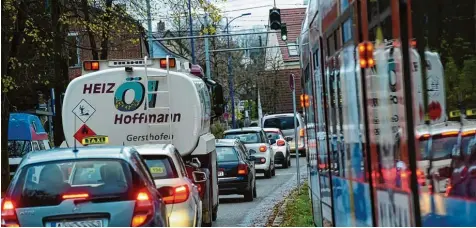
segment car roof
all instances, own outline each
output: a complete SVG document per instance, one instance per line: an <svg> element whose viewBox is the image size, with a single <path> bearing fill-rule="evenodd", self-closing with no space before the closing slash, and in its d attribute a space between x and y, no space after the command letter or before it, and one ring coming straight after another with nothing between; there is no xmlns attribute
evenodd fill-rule
<svg viewBox="0 0 476 228"><path fill-rule="evenodd" d="M246 131L257 132L261 131L263 129L260 127L244 127L246 128L231 129L224 131L225 135L227 133L242 132Z"/></svg>
<svg viewBox="0 0 476 228"><path fill-rule="evenodd" d="M27 154L23 159L19 167L18 168L31 164L46 162L65 160L70 160L92 158L100 158L121 159L129 161L130 153L132 147L128 146L88 146L86 147L78 147L77 152L73 152L73 148L58 148L47 150L35 151Z"/></svg>
<svg viewBox="0 0 476 228"><path fill-rule="evenodd" d="M216 142L216 147L224 147L233 146L239 142L239 140L237 139L217 139Z"/></svg>
<svg viewBox="0 0 476 228"><path fill-rule="evenodd" d="M175 151L175 149L172 144L143 144L145 145L136 146L134 147L140 155L163 155L172 156Z"/></svg>
<svg viewBox="0 0 476 228"><path fill-rule="evenodd" d="M293 117L294 115L294 113L282 113L280 114L273 114L264 116L263 119L271 118L280 117ZM300 113L296 113L296 114L298 117L302 115Z"/></svg>
<svg viewBox="0 0 476 228"><path fill-rule="evenodd" d="M273 131L274 132L278 132L282 131L278 128L264 128L262 129L266 132L270 132Z"/></svg>

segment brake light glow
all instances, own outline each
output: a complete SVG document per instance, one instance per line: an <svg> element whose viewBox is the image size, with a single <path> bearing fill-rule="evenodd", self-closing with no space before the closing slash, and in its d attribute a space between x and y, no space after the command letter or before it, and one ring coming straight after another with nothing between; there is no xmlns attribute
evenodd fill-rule
<svg viewBox="0 0 476 228"><path fill-rule="evenodd" d="M248 172L247 165L245 164L239 164L238 167L238 174L240 175L244 175L248 174Z"/></svg>
<svg viewBox="0 0 476 228"><path fill-rule="evenodd" d="M65 199L81 199L88 198L89 196L89 194L85 193L80 193L76 194L71 194L63 195L62 198Z"/></svg>
<svg viewBox="0 0 476 228"><path fill-rule="evenodd" d="M175 68L176 64L176 62L174 58L170 58L168 59L169 63L168 61L169 65L169 68ZM160 67L163 68L167 68L167 60L166 58L162 58L161 60L160 58Z"/></svg>
<svg viewBox="0 0 476 228"><path fill-rule="evenodd" d="M4 227L19 227L19 223L16 215L15 208L13 201L9 200L10 199L5 199L3 202L1 210L2 219L2 223L1 226Z"/></svg>
<svg viewBox="0 0 476 228"><path fill-rule="evenodd" d="M284 146L285 145L285 141L280 139L278 140L277 141L277 146Z"/></svg>
<svg viewBox="0 0 476 228"><path fill-rule="evenodd" d="M443 136L452 135L458 135L459 133L459 131L450 131L446 132L443 132L442 134Z"/></svg>
<svg viewBox="0 0 476 228"><path fill-rule="evenodd" d="M300 137L304 137L304 129L301 128L299 132L300 133Z"/></svg>
<svg viewBox="0 0 476 228"><path fill-rule="evenodd" d="M153 212L153 205L148 192L144 190L139 192L138 192L135 205L134 212L131 224L131 227L136 227L144 225L152 216Z"/></svg>
<svg viewBox="0 0 476 228"><path fill-rule="evenodd" d="M259 147L259 151L262 152L266 152L267 151L267 147L264 145L263 145Z"/></svg>
<svg viewBox="0 0 476 228"><path fill-rule="evenodd" d="M476 134L476 130L471 130L463 132L462 136L464 136L462 137L472 135Z"/></svg>
<svg viewBox="0 0 476 228"><path fill-rule="evenodd" d="M85 61L84 60L83 65L84 70L89 71L95 71L99 70L99 61Z"/></svg>
<svg viewBox="0 0 476 228"><path fill-rule="evenodd" d="M165 204L175 204L184 202L189 199L190 191L187 185L181 185L183 186L171 187L169 186L160 188L159 191Z"/></svg>

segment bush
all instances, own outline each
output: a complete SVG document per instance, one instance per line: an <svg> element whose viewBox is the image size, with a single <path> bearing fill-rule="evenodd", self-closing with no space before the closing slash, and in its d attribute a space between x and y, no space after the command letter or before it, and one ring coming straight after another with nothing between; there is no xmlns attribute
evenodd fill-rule
<svg viewBox="0 0 476 228"><path fill-rule="evenodd" d="M223 138L223 136L225 129L222 123L218 122L217 122L211 125L211 133L216 137L214 138L221 139Z"/></svg>

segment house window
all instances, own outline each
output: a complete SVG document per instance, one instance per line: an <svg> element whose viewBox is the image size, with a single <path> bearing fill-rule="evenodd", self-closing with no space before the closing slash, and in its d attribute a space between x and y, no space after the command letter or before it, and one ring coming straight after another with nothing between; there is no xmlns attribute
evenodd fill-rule
<svg viewBox="0 0 476 228"><path fill-rule="evenodd" d="M298 56L298 54L297 47L295 43L288 43L287 46L288 46L288 50L289 56Z"/></svg>
<svg viewBox="0 0 476 228"><path fill-rule="evenodd" d="M80 45L78 33L69 33L68 36L68 43L69 49L68 47L69 65L71 67L76 67L80 66L80 52L79 43Z"/></svg>

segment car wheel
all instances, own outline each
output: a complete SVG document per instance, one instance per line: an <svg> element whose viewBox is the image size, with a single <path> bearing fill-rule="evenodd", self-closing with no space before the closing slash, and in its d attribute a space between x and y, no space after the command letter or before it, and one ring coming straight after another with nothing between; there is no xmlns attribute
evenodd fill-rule
<svg viewBox="0 0 476 228"><path fill-rule="evenodd" d="M244 195L244 199L246 202L250 202L253 201L253 187L250 186L249 192L248 190Z"/></svg>
<svg viewBox="0 0 476 228"><path fill-rule="evenodd" d="M289 160L288 159L284 159L282 163L282 167L284 168L288 168L289 164Z"/></svg>
<svg viewBox="0 0 476 228"><path fill-rule="evenodd" d="M268 179L272 177L271 168L270 166L266 172L265 170L265 174L264 172L266 178L268 178Z"/></svg>
<svg viewBox="0 0 476 228"><path fill-rule="evenodd" d="M288 153L288 160L287 158L288 162L288 166L291 167L291 157L289 151Z"/></svg>
<svg viewBox="0 0 476 228"><path fill-rule="evenodd" d="M253 189L253 197L256 198L257 198L256 185L256 181L255 181Z"/></svg>
<svg viewBox="0 0 476 228"><path fill-rule="evenodd" d="M272 176L275 176L276 174L276 169L274 165L273 168L271 172Z"/></svg>
<svg viewBox="0 0 476 228"><path fill-rule="evenodd" d="M216 221L217 217L217 212L218 208L215 208L212 213L212 221Z"/></svg>

